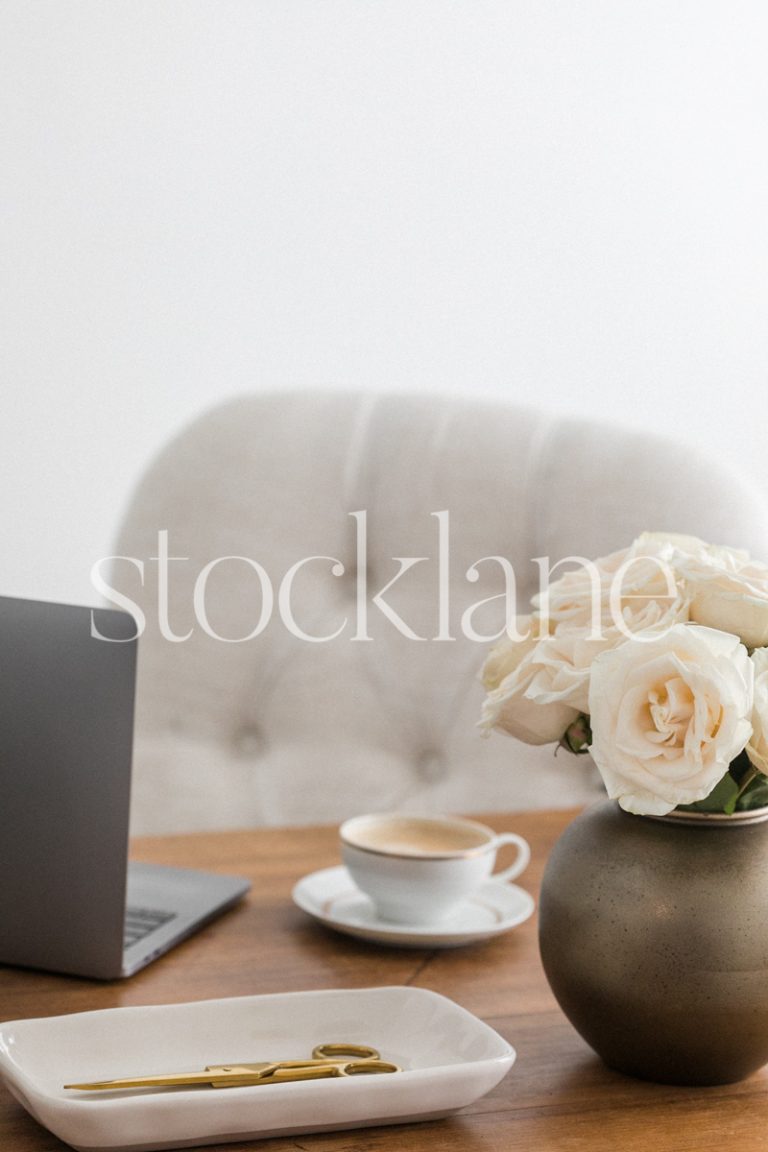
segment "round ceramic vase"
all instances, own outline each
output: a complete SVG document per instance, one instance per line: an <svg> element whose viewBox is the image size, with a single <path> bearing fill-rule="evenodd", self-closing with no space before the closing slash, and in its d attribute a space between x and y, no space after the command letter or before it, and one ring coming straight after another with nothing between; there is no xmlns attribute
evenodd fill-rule
<svg viewBox="0 0 768 1152"><path fill-rule="evenodd" d="M549 983L564 1013L586 1041L608 1065L627 1074L664 1083L695 1085L725 1084L745 1078L768 1061L768 808L727 818L682 814L658 818L629 815L607 800L579 815L555 845L545 870L539 912L541 958Z"/></svg>

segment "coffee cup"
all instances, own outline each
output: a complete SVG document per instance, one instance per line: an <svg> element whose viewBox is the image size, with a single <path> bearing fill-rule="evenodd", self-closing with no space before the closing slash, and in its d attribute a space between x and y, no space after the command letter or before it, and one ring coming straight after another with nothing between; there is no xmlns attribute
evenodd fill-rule
<svg viewBox="0 0 768 1152"><path fill-rule="evenodd" d="M342 858L356 886L370 898L379 919L404 924L428 924L445 919L486 882L504 883L517 877L530 861L530 847L523 838L513 833L497 833L481 823L459 817L410 815L385 813L358 816L344 822L339 830ZM517 847L516 860L508 867L493 874L497 850L508 843Z"/></svg>

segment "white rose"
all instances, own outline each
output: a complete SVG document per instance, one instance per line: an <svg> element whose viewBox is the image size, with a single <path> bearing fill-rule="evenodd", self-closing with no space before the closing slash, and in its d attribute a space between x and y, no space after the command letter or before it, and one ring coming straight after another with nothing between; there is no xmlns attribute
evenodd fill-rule
<svg viewBox="0 0 768 1152"><path fill-rule="evenodd" d="M632 545L631 550L638 555L656 554L683 577L691 597L690 617L695 623L735 634L750 648L768 646L768 566L750 559L748 552L721 546L709 545L696 538L669 534L645 533Z"/></svg>
<svg viewBox="0 0 768 1152"><path fill-rule="evenodd" d="M698 579L691 577L689 583L692 595L691 606L691 618L701 624L736 634L749 648L759 648L768 645L768 568L753 561L735 573L723 571L710 574Z"/></svg>
<svg viewBox="0 0 768 1152"><path fill-rule="evenodd" d="M631 547L594 561L583 561L579 568L568 572L532 600L538 615L552 632L559 633L566 629L586 630L593 639L602 639L604 634L636 632L651 626L662 626L689 619L688 597L677 574L662 558L652 555L634 555ZM615 644L622 638L618 634Z"/></svg>
<svg viewBox="0 0 768 1152"><path fill-rule="evenodd" d="M483 706L480 727L487 732L496 728L526 743L539 744L558 742L578 715L578 710L563 703L536 703L526 695L534 669L530 660L540 641L537 622L524 617L517 621L518 633L525 635L526 625L530 625L530 633L525 639L518 641L504 641L492 650L485 664L482 675L488 694Z"/></svg>
<svg viewBox="0 0 768 1152"><path fill-rule="evenodd" d="M768 648L760 647L753 652L751 659L755 674L754 687L754 699L752 717L752 734L746 747L746 751L753 766L768 776Z"/></svg>
<svg viewBox="0 0 768 1152"><path fill-rule="evenodd" d="M650 532L645 532L634 541L628 551L631 556L653 556L668 563L674 569L679 564L689 566L695 563L704 568L708 567L739 566L749 562L749 554L745 551L709 544L696 537L682 534Z"/></svg>
<svg viewBox="0 0 768 1152"><path fill-rule="evenodd" d="M680 595L667 606L660 600L639 597L635 600L629 598L614 618L610 616L601 624L599 634L593 639L591 627L576 628L570 624L558 626L552 635L542 638L529 656L529 674L526 696L539 704L566 703L584 714L589 712L589 686L593 662L602 653L636 638L639 643L648 643L653 635L663 634L676 624L688 619L688 601Z"/></svg>
<svg viewBox="0 0 768 1152"><path fill-rule="evenodd" d="M481 670L481 681L489 693L498 688L503 679L515 670L523 659L534 647L543 634L541 622L528 615L516 617L515 630L520 639L515 640L505 636L498 641L490 651Z"/></svg>
<svg viewBox="0 0 768 1152"><path fill-rule="evenodd" d="M526 665L526 697L540 706L549 706L557 703L568 705L577 712L588 712L588 692L591 667L596 656L607 648L606 642L588 639L587 630L566 629L539 642L529 656Z"/></svg>
<svg viewBox="0 0 768 1152"><path fill-rule="evenodd" d="M735 636L696 625L677 624L664 634L646 643L632 640L597 657L592 667L589 700L593 741L590 749L609 793L625 810L640 814L664 815L680 804L690 804L707 797L750 738L753 697L753 666L745 649Z"/></svg>
<svg viewBox="0 0 768 1152"><path fill-rule="evenodd" d="M532 603L541 619L547 622L548 628L555 629L561 625L580 628L591 626L594 617L602 618L605 609L612 579L627 557L628 551L624 549L593 561L579 557L579 566L566 572L563 576L549 584L546 589L533 598Z"/></svg>

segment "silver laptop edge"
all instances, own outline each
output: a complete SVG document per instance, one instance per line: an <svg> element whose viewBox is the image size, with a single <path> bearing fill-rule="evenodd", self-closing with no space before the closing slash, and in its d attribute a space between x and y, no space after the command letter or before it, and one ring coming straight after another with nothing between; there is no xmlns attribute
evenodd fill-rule
<svg viewBox="0 0 768 1152"><path fill-rule="evenodd" d="M138 640L133 617L121 611L0 597L0 962L107 979L131 975L239 900L251 885L243 878L147 865L128 865L128 828ZM159 920L143 937L124 947L125 919L126 897L150 925ZM92 619L102 638L91 635Z"/></svg>

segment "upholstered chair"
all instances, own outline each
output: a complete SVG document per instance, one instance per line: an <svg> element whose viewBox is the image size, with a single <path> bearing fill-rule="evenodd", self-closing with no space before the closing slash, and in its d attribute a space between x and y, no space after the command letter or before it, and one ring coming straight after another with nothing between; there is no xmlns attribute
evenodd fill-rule
<svg viewBox="0 0 768 1152"><path fill-rule="evenodd" d="M120 530L110 584L146 616L139 651L133 818L136 833L335 820L366 810L471 811L571 806L600 794L589 758L521 744L496 732L484 740L476 727L483 695L478 676L492 635L504 625L504 595L513 571L521 611L538 588L540 570L533 558L598 557L625 545L644 529L691 533L768 558L768 512L759 495L711 460L669 439L494 401L391 394L283 392L241 396L203 415L165 447L139 483Z"/></svg>

